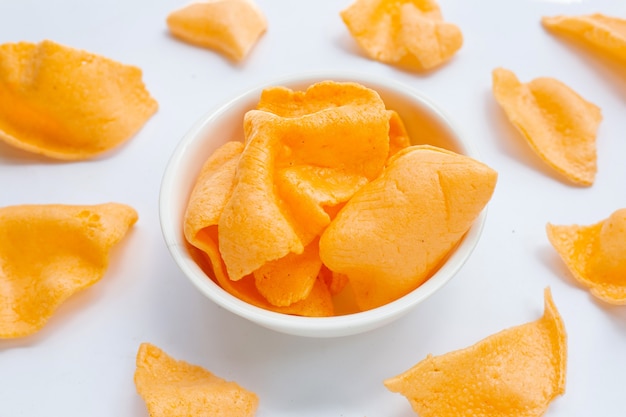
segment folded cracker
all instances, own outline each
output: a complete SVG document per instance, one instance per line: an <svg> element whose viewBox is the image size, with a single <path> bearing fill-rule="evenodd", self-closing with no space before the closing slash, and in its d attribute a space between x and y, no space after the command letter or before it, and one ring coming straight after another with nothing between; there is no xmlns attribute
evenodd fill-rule
<svg viewBox="0 0 626 417"><path fill-rule="evenodd" d="M393 157L380 177L362 187L346 204L323 233L320 240L320 258L331 271L347 275L360 308L366 310L386 304L408 293L424 282L467 231L491 197L497 178L497 173L485 165L468 157L427 145L406 147Z"/></svg>
<svg viewBox="0 0 626 417"><path fill-rule="evenodd" d="M379 61L419 70L430 69L440 65L451 58L462 47L463 35L457 26L443 21L439 6L435 0L357 0L340 14L351 34L370 57Z"/></svg>
<svg viewBox="0 0 626 417"><path fill-rule="evenodd" d="M256 306L281 313L308 316L327 316L332 315L333 311L331 296L327 288L318 280L313 283L312 287L302 293L303 298L287 306L275 306L268 302L259 292L256 286L254 277L250 274L236 282L231 280L228 276L219 250L218 223L223 209L231 195L237 167L244 145L240 142L232 141L226 143L216 150L205 163L202 168L190 197L184 219L184 232L187 241L203 252L209 264L206 272L213 276L218 284L225 290L236 297ZM202 255L197 257L202 261Z"/></svg>
<svg viewBox="0 0 626 417"><path fill-rule="evenodd" d="M626 62L626 20L619 18L607 16L597 13L596 14L577 16L564 16L546 17L542 18L542 23L544 27L558 34L565 35L605 55L613 58L619 61Z"/></svg>
<svg viewBox="0 0 626 417"><path fill-rule="evenodd" d="M563 226L548 224L546 228L548 238L567 266L576 280L589 288L591 293L598 298L608 303L622 305L626 304L626 209L618 209L608 218L590 226L573 225Z"/></svg>
<svg viewBox="0 0 626 417"><path fill-rule="evenodd" d="M134 379L138 394L143 398L151 417L192 416L203 417L253 417L256 413L259 400L256 394L243 388L236 383L227 381L196 365L174 359L157 347L147 343L142 343L139 348L136 359L136 368Z"/></svg>
<svg viewBox="0 0 626 417"><path fill-rule="evenodd" d="M550 403L555 397L564 393L565 389L567 350L567 338L563 322L553 302L550 291L545 289L545 309L543 317L536 321L507 329L486 338L471 347L438 356L429 356L409 370L383 382L389 390L404 395L409 401L414 411L421 417L472 417L476 416L521 417L538 417L544 414Z"/></svg>
<svg viewBox="0 0 626 417"><path fill-rule="evenodd" d="M12 338L30 335L41 329L60 305L73 294L92 285L102 278L107 269L110 249L126 235L128 229L137 221L137 212L129 206L113 203L92 206L38 205L9 206L0 209L0 338Z"/></svg>
<svg viewBox="0 0 626 417"><path fill-rule="evenodd" d="M539 157L556 171L575 184L588 187L593 184L597 170L596 135L602 117L600 108L584 99L570 88L556 79L544 77L535 79L525 84L521 83L512 71L499 68L493 71L493 94L511 122L519 131Z"/></svg>
<svg viewBox="0 0 626 417"><path fill-rule="evenodd" d="M143 86L141 69L132 66L124 65L104 57L60 45L47 40L37 44L25 42L0 44L0 139L15 147L54 158L66 160L86 159L107 151L130 139L157 110L157 103Z"/></svg>
<svg viewBox="0 0 626 417"><path fill-rule="evenodd" d="M188 43L216 50L234 60L239 61L246 57L259 38L267 29L267 21L260 9L252 0L208 0L192 3L171 13L166 20L169 29L173 35Z"/></svg>
<svg viewBox="0 0 626 417"><path fill-rule="evenodd" d="M389 151L389 116L380 97L373 91L354 83L329 82L316 83L304 92L279 91L282 95L295 102L313 102L309 106L310 112L282 117L282 111L251 110L246 114L244 122L246 145L238 164L233 191L219 219L219 249L231 280L238 280L269 262L285 257L290 253L300 254L331 220L325 209L345 202L358 188L381 172ZM260 108L265 108L266 101L262 99Z"/></svg>

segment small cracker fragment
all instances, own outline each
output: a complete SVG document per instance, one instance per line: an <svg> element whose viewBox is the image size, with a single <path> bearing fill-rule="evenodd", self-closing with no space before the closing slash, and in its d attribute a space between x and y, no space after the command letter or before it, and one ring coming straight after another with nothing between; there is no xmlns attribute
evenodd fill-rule
<svg viewBox="0 0 626 417"><path fill-rule="evenodd" d="M565 16L543 17L541 21L544 27L558 34L564 35L594 49L604 55L626 63L626 20L619 18L604 15L599 13L579 16Z"/></svg>
<svg viewBox="0 0 626 417"><path fill-rule="evenodd" d="M316 239L305 247L303 253L299 254L291 253L280 259L268 262L254 272L255 285L260 294L270 303L275 306L289 306L308 297L317 281L322 263L319 257L318 240Z"/></svg>
<svg viewBox="0 0 626 417"><path fill-rule="evenodd" d="M198 417L251 417L255 415L258 407L259 400L256 394L243 388L234 382L224 380L203 368L171 357L157 347L148 343L142 343L139 348L136 359L136 368L134 379L137 391L144 401L151 417L193 416Z"/></svg>
<svg viewBox="0 0 626 417"><path fill-rule="evenodd" d="M538 417L544 414L552 400L565 392L567 349L567 337L563 322L553 301L550 290L545 289L545 308L543 317L535 321L507 329L488 337L469 347L437 356L431 355L400 375L387 379L384 383L389 390L404 395L409 401L414 411L421 417L467 417L484 416L513 417Z"/></svg>
<svg viewBox="0 0 626 417"><path fill-rule="evenodd" d="M26 42L0 44L0 139L13 146L31 152L62 160L78 160L90 158L112 149L133 137L156 111L158 106L143 84L141 70L136 67L122 64L101 56L45 40L37 44Z"/></svg>
<svg viewBox="0 0 626 417"><path fill-rule="evenodd" d="M254 306L279 313L307 317L328 317L334 315L334 307L331 294L329 289L321 278L316 279L308 295L304 299L294 302L287 306L277 306L267 301L264 296L259 293L255 280L254 275L250 274L237 281L230 280L223 272L224 270L222 266L222 273L216 273L216 277L222 288L232 295Z"/></svg>
<svg viewBox="0 0 626 417"><path fill-rule="evenodd" d="M256 4L251 0L208 0L190 4L169 14L166 21L169 29L173 35L188 43L216 50L221 53L236 61L241 61L247 56L260 37L267 29L267 20Z"/></svg>
<svg viewBox="0 0 626 417"><path fill-rule="evenodd" d="M426 70L436 67L449 60L461 48L463 41L462 31L455 25L444 21L439 6L435 0L357 0L339 14L352 36L371 58L386 63L418 70Z"/></svg>
<svg viewBox="0 0 626 417"><path fill-rule="evenodd" d="M390 158L401 150L411 145L411 141L403 121L399 114L396 111L390 110L388 112L390 117L389 122L389 158Z"/></svg>
<svg viewBox="0 0 626 417"><path fill-rule="evenodd" d="M122 239L138 218L135 209L115 202L92 206L36 205L8 206L0 209L0 338L15 338L33 334L42 328L60 305L71 296L99 281L106 272L111 248Z"/></svg>
<svg viewBox="0 0 626 417"><path fill-rule="evenodd" d="M550 224L546 226L547 237L565 263L575 279L590 289L591 294L609 304L626 305L626 209L619 209L613 213L606 219L588 226L576 225L559 226Z"/></svg>
<svg viewBox="0 0 626 417"><path fill-rule="evenodd" d="M426 145L416 145L405 148L394 155L381 176L365 185L350 199L320 237L320 258L331 271L347 275L360 308L366 310L382 306L410 292L427 280L440 263L467 231L490 199L495 187L497 172L485 165L464 155Z"/></svg>
<svg viewBox="0 0 626 417"><path fill-rule="evenodd" d="M513 72L502 68L498 68L493 71L493 94L511 122L518 130L538 156L549 166L568 180L580 186L592 186L597 170L596 139L597 131L602 118L601 109L583 98L563 83L553 78L541 77L524 84L519 81Z"/></svg>

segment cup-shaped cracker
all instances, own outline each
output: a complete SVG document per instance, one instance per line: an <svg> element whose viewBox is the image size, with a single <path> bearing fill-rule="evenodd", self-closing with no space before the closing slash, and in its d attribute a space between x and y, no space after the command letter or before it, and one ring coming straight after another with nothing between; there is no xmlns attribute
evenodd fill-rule
<svg viewBox="0 0 626 417"><path fill-rule="evenodd" d="M23 42L0 45L0 140L24 150L63 160L77 160L90 158L117 147L134 136L157 110L157 102L152 98L142 82L142 71L136 67L122 64L102 56L60 45L51 41L44 41L38 44Z"/></svg>

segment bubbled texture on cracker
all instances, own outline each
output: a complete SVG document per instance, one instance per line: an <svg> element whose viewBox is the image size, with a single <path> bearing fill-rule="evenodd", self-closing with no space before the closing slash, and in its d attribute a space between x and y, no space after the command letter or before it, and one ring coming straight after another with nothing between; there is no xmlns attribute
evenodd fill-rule
<svg viewBox="0 0 626 417"><path fill-rule="evenodd" d="M45 205L25 205L0 208L0 338L11 338L29 335L41 329L60 305L75 293L92 285L101 279L107 270L110 249L122 239L138 218L135 209L115 202L93 206Z"/></svg>
<svg viewBox="0 0 626 417"><path fill-rule="evenodd" d="M550 290L546 288L544 316L539 320L507 329L488 337L469 347L437 356L429 356L404 373L383 382L390 391L400 393L407 398L415 412L421 417L476 417L481 416L516 417L538 417L544 414L552 400L565 392L567 349L567 337L563 322L553 302Z"/></svg>

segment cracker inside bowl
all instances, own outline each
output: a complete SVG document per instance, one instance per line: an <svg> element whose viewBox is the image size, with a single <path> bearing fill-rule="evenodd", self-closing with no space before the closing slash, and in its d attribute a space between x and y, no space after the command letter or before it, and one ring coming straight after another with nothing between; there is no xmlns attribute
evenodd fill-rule
<svg viewBox="0 0 626 417"><path fill-rule="evenodd" d="M412 144L426 146L410 146L387 160L391 166L406 154L416 152L430 154L433 149L437 149L436 154L454 155L477 164L489 171L491 191L486 193L488 199L495 184L495 172L477 161L476 151L468 144L462 141L447 118L427 98L403 85L356 74L310 74L281 79L247 92L207 115L185 136L172 156L163 179L160 211L162 228L167 245L178 265L199 290L219 305L258 324L282 332L305 336L328 337L354 334L378 327L402 315L440 288L456 273L469 256L479 237L485 216L481 205L476 215L462 230L455 230L459 237L447 243L447 247L420 282L366 306L358 292L356 297L346 296L342 290L333 297L333 317L305 317L280 308L273 311L252 304L232 295L233 291L227 291L215 282L220 280L220 268L224 268L236 285L251 285L242 283L251 272L258 276L259 265L253 263L240 270L213 262L215 268L207 268L206 256L201 256L184 238L184 217L192 190L200 172L207 159L226 142L246 139L246 149L256 146L250 136L268 129L265 119L274 117L256 110L262 93L272 86L281 86L294 91L304 91L311 86L328 82L353 84L370 91L405 122L404 126ZM296 109L282 109L291 119L284 121L280 129L306 144L305 135L294 134L291 128L292 119L299 117ZM351 268L342 269L335 264L331 269L332 275L348 277L348 282L355 273ZM383 165L380 174L367 172L363 175L368 186L375 187L382 176ZM256 182L259 178L243 179L243 155L238 166L238 183ZM352 202L344 201L334 210L326 210L332 219ZM315 234L298 249L289 249L294 253L302 253L307 245L317 245ZM295 161L317 157L310 152L298 156L296 150L292 153ZM238 249L254 251L255 240L251 240ZM383 273L387 278L394 275L394 265L389 265ZM267 156L262 150L252 158L254 164ZM254 216L257 208L243 207L246 216ZM364 110L357 108L352 116L358 120ZM339 103L344 97L340 91L332 97ZM256 116L265 118L257 124L248 120ZM361 292L368 290L362 279L358 285ZM378 270L367 279L374 279L382 273ZM221 231L231 226L227 223L220 223ZM320 158L324 162L333 157L323 154ZM416 251L408 243L403 250ZM396 231L406 232L400 222ZM307 231L298 230L298 236L305 236ZM357 188L356 193L365 192L366 187ZM450 217L456 217L460 211L453 210ZM412 259L408 251L407 256L396 259ZM449 190L448 185L441 185L441 190ZM426 236L417 242L425 242L430 236ZM306 218L304 224L308 226L312 221ZM245 132L243 119L247 116ZM345 129L344 135L348 135L350 129ZM324 227L320 233L323 241ZM398 235L398 239L404 240L403 235ZM219 248L224 246L220 239Z"/></svg>

